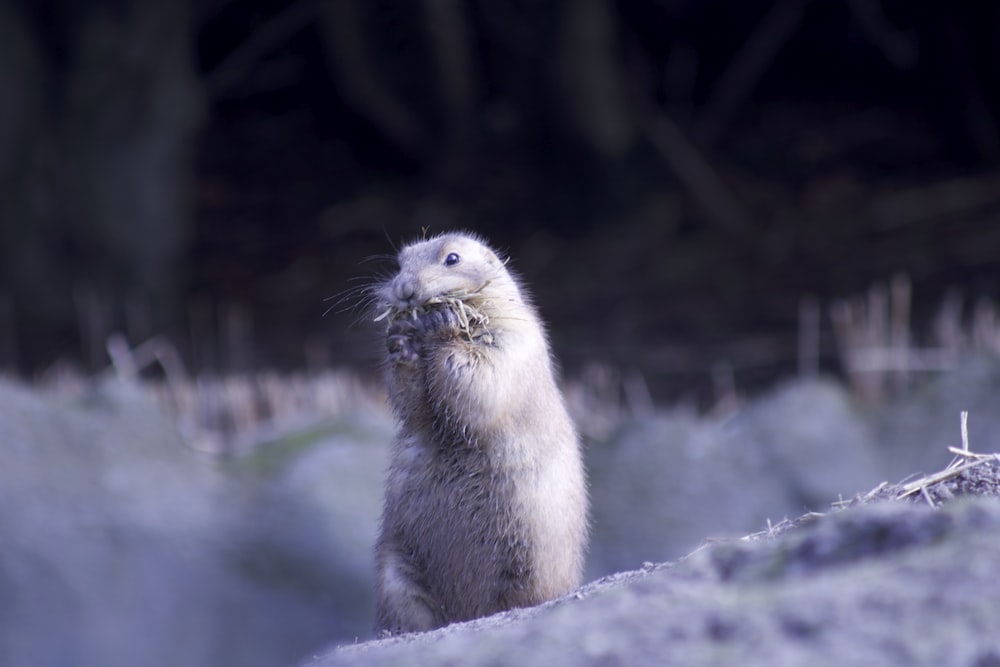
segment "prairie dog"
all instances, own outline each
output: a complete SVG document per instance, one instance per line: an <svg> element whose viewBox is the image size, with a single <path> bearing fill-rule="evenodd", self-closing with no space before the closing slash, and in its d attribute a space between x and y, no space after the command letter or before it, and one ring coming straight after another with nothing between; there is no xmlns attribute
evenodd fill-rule
<svg viewBox="0 0 1000 667"><path fill-rule="evenodd" d="M453 232L408 245L399 252L399 272L377 289L382 315L388 320L386 369L389 399L399 425L387 477L381 529L376 548L376 630L393 633L426 630L516 607L531 606L571 592L581 581L587 532L586 485L578 438L555 380L547 339L536 312L497 254L475 235Z"/></svg>

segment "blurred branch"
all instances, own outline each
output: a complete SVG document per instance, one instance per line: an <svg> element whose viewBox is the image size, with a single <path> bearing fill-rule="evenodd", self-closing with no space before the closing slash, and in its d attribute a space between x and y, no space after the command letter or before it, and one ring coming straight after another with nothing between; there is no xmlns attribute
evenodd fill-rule
<svg viewBox="0 0 1000 667"><path fill-rule="evenodd" d="M982 210L991 211L1000 206L1000 172L995 171L979 175L942 180L938 182L895 191L875 198L864 210L883 231L936 220L950 220Z"/></svg>
<svg viewBox="0 0 1000 667"><path fill-rule="evenodd" d="M739 201L696 145L669 115L660 109L650 94L649 72L642 58L632 57L623 70L633 76L628 89L631 94L630 101L638 121L638 128L688 192L704 210L710 222L729 237L747 237L753 232L753 225Z"/></svg>
<svg viewBox="0 0 1000 667"><path fill-rule="evenodd" d="M110 333L112 326L111 312L112 308L111 300L107 294L101 292L91 285L81 284L74 289L74 296L80 330L83 358L91 368L99 368L104 366L102 355L104 354L103 343Z"/></svg>
<svg viewBox="0 0 1000 667"><path fill-rule="evenodd" d="M962 11L952 8L946 13L944 30L951 68L964 111L962 121L968 135L984 162L995 165L1000 158L1000 128L997 123L995 102L991 87L995 86L997 75L996 66L991 67L986 63L996 61L995 41L997 33L996 21L987 13ZM985 39L976 37L970 25L975 22L982 22L991 26ZM991 44L988 48L984 44L988 39Z"/></svg>
<svg viewBox="0 0 1000 667"><path fill-rule="evenodd" d="M590 148L605 159L620 159L635 140L635 128L626 100L627 91L622 84L623 77L617 43L617 26L613 9L606 0L578 0L565 4L554 49L555 81L559 88L559 99L562 115L585 140Z"/></svg>
<svg viewBox="0 0 1000 667"><path fill-rule="evenodd" d="M238 0L201 0L197 3L193 3L192 9L196 26L201 26L217 17L220 14L230 5Z"/></svg>
<svg viewBox="0 0 1000 667"><path fill-rule="evenodd" d="M653 113L645 124L645 130L647 137L692 196L696 199L717 227L730 235L745 236L752 231L751 223L735 197L706 159L673 121L663 113Z"/></svg>
<svg viewBox="0 0 1000 667"><path fill-rule="evenodd" d="M535 58L541 48L548 48L547 45L539 43L532 31L545 21L538 21L535 12L546 9L541 2L536 5L527 3L521 4L491 0L475 0L476 11L480 14L485 33L502 45L513 60L521 62Z"/></svg>
<svg viewBox="0 0 1000 667"><path fill-rule="evenodd" d="M819 374L821 323L820 322L821 313L819 303L815 297L808 296L800 299L799 306L798 354L797 355L799 376L803 378L816 378Z"/></svg>
<svg viewBox="0 0 1000 667"><path fill-rule="evenodd" d="M316 0L301 0L287 7L254 31L245 42L231 53L206 76L206 85L210 99L218 99L223 97L242 79L248 74L262 57L314 20L316 13Z"/></svg>
<svg viewBox="0 0 1000 667"><path fill-rule="evenodd" d="M475 99L475 82L470 65L470 34L461 3L457 0L423 0L430 45L435 57L440 92L448 113L448 137L452 154L467 149L472 134Z"/></svg>
<svg viewBox="0 0 1000 667"><path fill-rule="evenodd" d="M770 11L756 27L746 42L738 52L712 92L696 130L696 135L708 145L714 144L725 131L733 115L746 100L773 61L779 51L798 26L805 6L810 0L777 0Z"/></svg>
<svg viewBox="0 0 1000 667"><path fill-rule="evenodd" d="M17 323L13 297L5 291L0 291L0 374L6 373L15 374L18 369Z"/></svg>
<svg viewBox="0 0 1000 667"><path fill-rule="evenodd" d="M410 154L420 153L425 143L425 133L416 119L382 82L366 48L363 27L359 10L366 5L356 0L321 0L321 20L328 63L342 86L342 92L347 102L363 115L393 143Z"/></svg>
<svg viewBox="0 0 1000 667"><path fill-rule="evenodd" d="M682 124L688 124L692 121L694 114L694 92L696 84L699 64L697 52L687 43L676 41L671 44L668 59L665 66L663 81L667 100L673 114Z"/></svg>
<svg viewBox="0 0 1000 667"><path fill-rule="evenodd" d="M907 70L915 64L918 56L918 50L914 39L898 30L888 21L879 0L848 0L848 4L859 26L875 46L880 49L887 59L897 68L901 70Z"/></svg>
<svg viewBox="0 0 1000 667"><path fill-rule="evenodd" d="M139 380L141 371L155 363L160 365L163 370L167 383L175 387L186 381L187 377L181 357L175 346L162 336L155 336L134 349L130 346L126 337L120 333L112 333L106 341L106 350L116 374L120 379L131 382Z"/></svg>

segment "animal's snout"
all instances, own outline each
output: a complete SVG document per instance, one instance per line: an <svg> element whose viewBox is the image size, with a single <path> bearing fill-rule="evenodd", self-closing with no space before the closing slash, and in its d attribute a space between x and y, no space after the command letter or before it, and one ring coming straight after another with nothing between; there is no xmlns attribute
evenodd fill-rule
<svg viewBox="0 0 1000 667"><path fill-rule="evenodd" d="M414 280L408 276L400 275L393 281L392 288L392 296L400 305L405 306L413 305L412 301L416 293L416 285Z"/></svg>

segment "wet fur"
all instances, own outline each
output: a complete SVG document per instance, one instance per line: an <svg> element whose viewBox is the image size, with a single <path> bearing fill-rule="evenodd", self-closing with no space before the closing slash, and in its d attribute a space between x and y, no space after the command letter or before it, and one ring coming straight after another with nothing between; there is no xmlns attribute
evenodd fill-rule
<svg viewBox="0 0 1000 667"><path fill-rule="evenodd" d="M377 582L376 629L395 633L428 629L513 608L534 605L569 592L580 584L586 535L586 492L578 440L555 381L546 338L536 313L498 256L476 237L452 233L406 246L400 253L400 272L380 288L380 301L402 314L391 321L387 331L387 375L389 398L400 425L388 475L380 536L376 548ZM420 308L427 300L458 290L472 295L468 299L489 318L480 335L462 336L457 314L447 307ZM462 259L454 268L443 263L451 252Z"/></svg>

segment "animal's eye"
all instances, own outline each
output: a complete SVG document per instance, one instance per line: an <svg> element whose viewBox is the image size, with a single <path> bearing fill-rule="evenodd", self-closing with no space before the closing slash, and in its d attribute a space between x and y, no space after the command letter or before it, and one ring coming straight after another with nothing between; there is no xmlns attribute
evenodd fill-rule
<svg viewBox="0 0 1000 667"><path fill-rule="evenodd" d="M456 253L452 252L447 255L444 262L445 266L452 266L457 265L460 261L460 256Z"/></svg>

